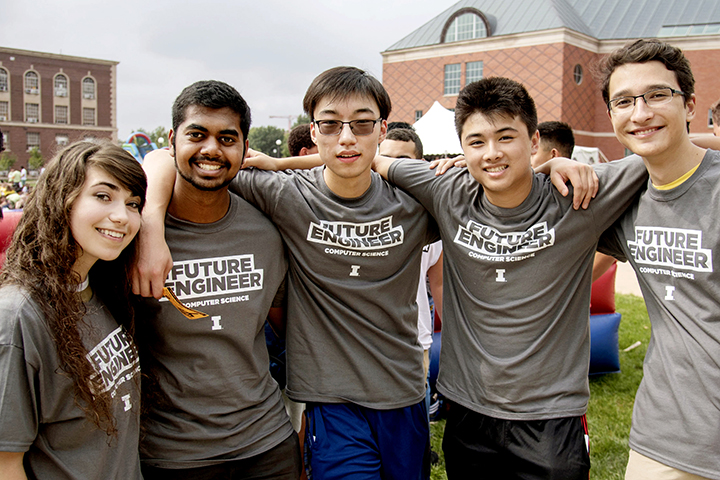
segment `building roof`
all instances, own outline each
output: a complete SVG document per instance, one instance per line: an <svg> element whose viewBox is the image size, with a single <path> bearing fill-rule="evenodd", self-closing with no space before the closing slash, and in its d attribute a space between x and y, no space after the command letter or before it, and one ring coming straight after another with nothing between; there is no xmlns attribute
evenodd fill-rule
<svg viewBox="0 0 720 480"><path fill-rule="evenodd" d="M443 28L455 13L464 8L473 8L483 13L490 27L491 36L496 36L527 33L560 28L566 28L600 40L720 34L720 3L716 0L461 0L413 32L389 47L386 51L391 51L440 44Z"/></svg>

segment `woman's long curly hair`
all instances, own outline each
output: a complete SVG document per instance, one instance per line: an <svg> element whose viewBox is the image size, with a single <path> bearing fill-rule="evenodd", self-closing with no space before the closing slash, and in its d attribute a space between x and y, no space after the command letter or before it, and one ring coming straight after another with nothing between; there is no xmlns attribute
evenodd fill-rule
<svg viewBox="0 0 720 480"><path fill-rule="evenodd" d="M41 308L54 339L62 370L74 380L76 404L83 410L90 421L109 435L117 435L116 423L112 411L112 400L103 387L101 379L89 361L79 328L86 312L85 306L75 287L81 283L81 277L73 271L73 265L83 251L71 235L70 216L75 200L82 191L89 167L99 167L116 179L122 186L141 199L141 209L144 204L147 182L142 168L133 156L118 146L108 143L76 142L61 150L47 165L27 203L8 250L5 264L0 274L0 285L14 284L26 289ZM90 270L90 280L93 291L102 300L118 322L133 336L134 332L134 310L131 304L130 272L135 258L136 243L134 239L117 259L109 262L98 260Z"/></svg>

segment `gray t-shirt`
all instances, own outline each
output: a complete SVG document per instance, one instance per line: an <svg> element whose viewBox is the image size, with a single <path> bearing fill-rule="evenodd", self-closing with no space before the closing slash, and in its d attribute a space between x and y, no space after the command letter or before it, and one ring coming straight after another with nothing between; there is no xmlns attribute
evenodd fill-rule
<svg viewBox="0 0 720 480"><path fill-rule="evenodd" d="M647 177L643 164L637 159L599 166L600 191L587 210L572 210L572 191L566 198L560 195L545 175L534 175L531 193L517 208L500 208L489 203L480 185L466 169L455 169L437 178L425 162L395 161L388 172L390 180L416 197L437 220L443 240L444 255L443 338L438 388L449 399L482 414L507 420L537 420L581 415L585 413L588 399L589 334L588 317L593 256L599 236L628 206Z"/></svg>
<svg viewBox="0 0 720 480"><path fill-rule="evenodd" d="M173 267L165 283L184 305L207 314L206 318L188 319L168 301L147 301L154 311L141 332L144 337L141 350L144 371L154 384L149 414L143 418L144 436L140 445L143 463L163 468L194 468L253 456L270 449L289 437L293 431L277 384L271 377L264 333L264 322L278 288L285 276L287 265L281 238L274 226L262 213L235 195L231 195L230 209L220 221L209 224L195 224L166 216L166 240L173 256Z"/></svg>
<svg viewBox="0 0 720 480"><path fill-rule="evenodd" d="M636 396L630 438L631 448L664 464L707 478L720 479L720 269L714 270L720 263L720 222L717 217L720 206L720 153L709 149L701 164L691 177L674 189L662 191L651 186L601 240L601 251L630 261L637 274L652 326L652 334L644 362L644 375Z"/></svg>
<svg viewBox="0 0 720 480"><path fill-rule="evenodd" d="M281 232L289 250L287 349L288 396L296 401L334 403L349 402L376 409L400 408L418 403L424 397L424 381L422 373L422 349L418 342L416 297L422 247L437 239L436 228L429 228L431 220L422 207L406 193L391 186L374 172L370 188L360 198L348 199L338 197L329 190L323 179L323 166L307 171L266 172L257 170L242 170L231 187L270 216Z"/></svg>
<svg viewBox="0 0 720 480"><path fill-rule="evenodd" d="M25 452L24 462L29 478L74 479L80 480L141 479L138 450L140 404L139 385L140 367L136 350L126 334L101 302L95 296L86 304L87 312L79 329L91 363L102 378L104 386L113 398L113 413L118 433L116 438L110 437L86 418L86 413L74 403L74 381L63 372L58 359L56 346L41 309L25 290L11 285L0 288L0 451Z"/></svg>

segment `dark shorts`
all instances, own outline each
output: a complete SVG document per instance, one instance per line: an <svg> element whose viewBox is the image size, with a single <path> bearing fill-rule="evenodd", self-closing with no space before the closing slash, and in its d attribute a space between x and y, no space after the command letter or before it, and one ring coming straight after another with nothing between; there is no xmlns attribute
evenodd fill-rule
<svg viewBox="0 0 720 480"><path fill-rule="evenodd" d="M378 410L351 404L307 404L306 413L305 462L309 480L341 480L424 480L429 478L429 429L426 406L424 400L415 405L391 410Z"/></svg>
<svg viewBox="0 0 720 480"><path fill-rule="evenodd" d="M166 469L142 465L142 473L145 480L242 480L246 479L259 480L298 480L302 471L298 436L294 431L291 436L275 447L265 452L249 458L224 462L219 464L202 467L185 469Z"/></svg>
<svg viewBox="0 0 720 480"><path fill-rule="evenodd" d="M498 419L477 413L455 403L451 403L444 434L443 447L448 478L452 480L465 479L588 480L590 463L587 440L587 425L585 416L542 420L520 421Z"/></svg>

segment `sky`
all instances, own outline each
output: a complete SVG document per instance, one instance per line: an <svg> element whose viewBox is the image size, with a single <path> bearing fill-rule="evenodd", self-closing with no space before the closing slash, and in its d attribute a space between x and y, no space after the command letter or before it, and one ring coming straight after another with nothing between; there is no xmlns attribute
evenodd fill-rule
<svg viewBox="0 0 720 480"><path fill-rule="evenodd" d="M272 125L287 129L289 115L296 116L302 113L302 97L313 78L326 69L340 65L350 65L365 69L382 80L382 58L380 53L454 4L456 0L326 0L282 1L212 0L206 1L126 0L122 2L90 0L0 0L0 46L75 56L118 61L118 135L123 140L136 128L151 130L159 126L170 128L170 110L173 101L184 87L198 80L212 79L225 81L236 88L252 108L252 126Z"/></svg>

